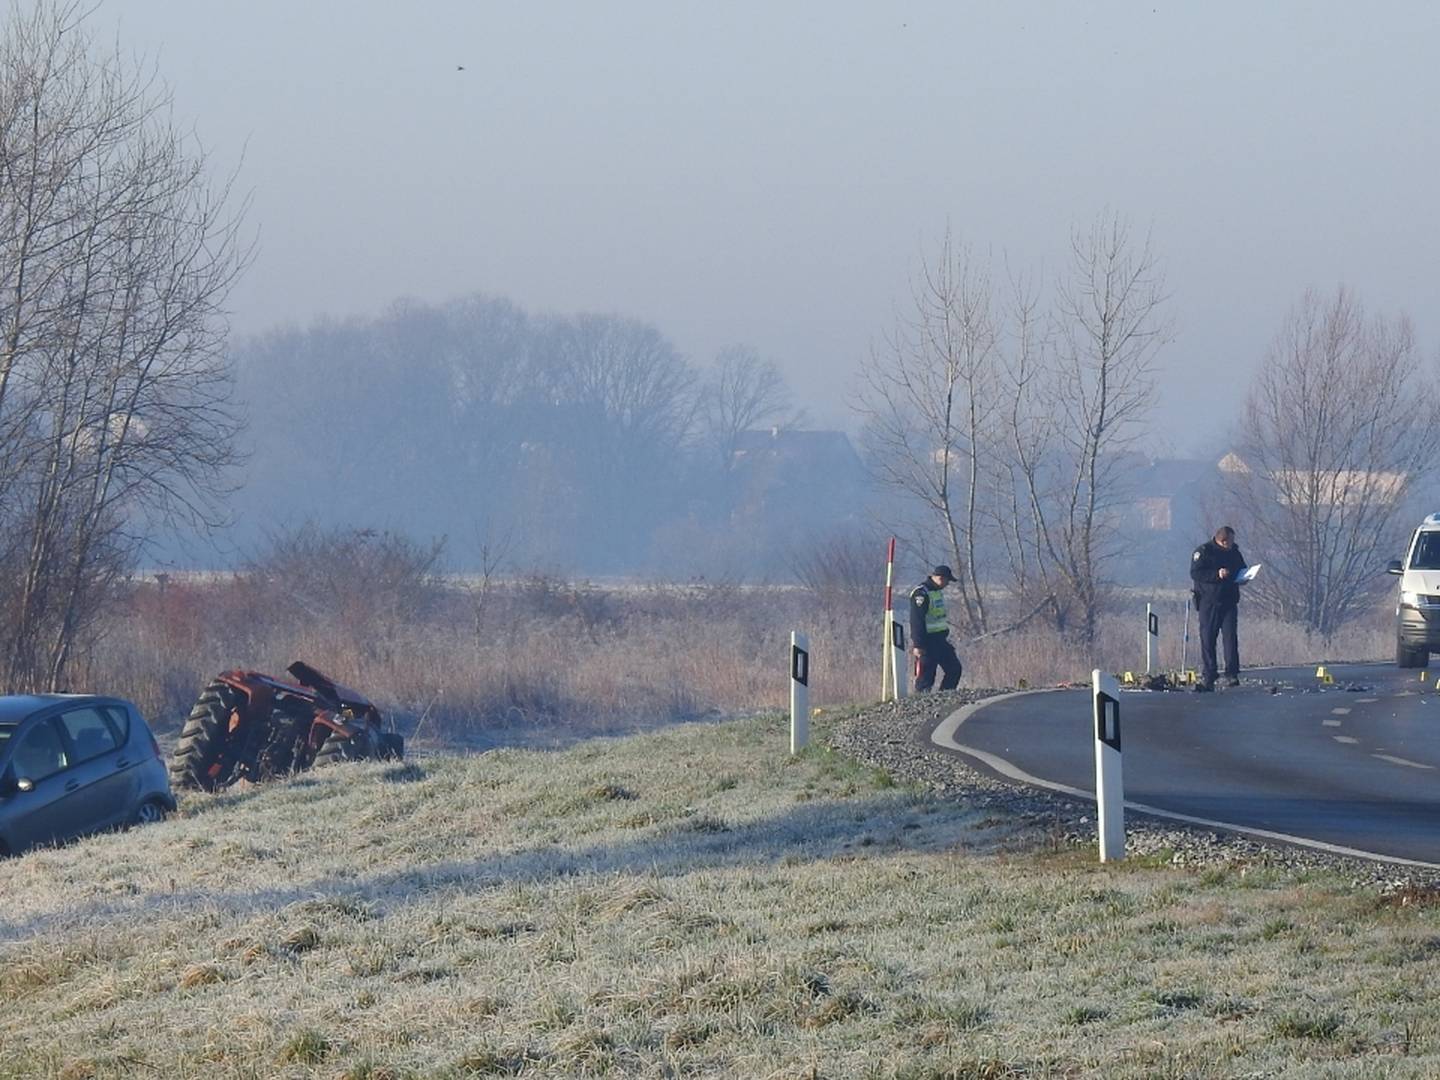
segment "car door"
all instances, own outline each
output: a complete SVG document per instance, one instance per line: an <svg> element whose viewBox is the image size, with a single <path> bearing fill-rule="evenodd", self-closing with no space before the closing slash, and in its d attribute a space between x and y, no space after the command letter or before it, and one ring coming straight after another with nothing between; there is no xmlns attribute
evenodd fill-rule
<svg viewBox="0 0 1440 1080"><path fill-rule="evenodd" d="M121 752L113 725L99 707L91 705L67 710L58 718L67 744L68 767L67 797L74 805L66 816L70 820L74 835L119 826L127 820L132 808L135 777L131 765Z"/></svg>
<svg viewBox="0 0 1440 1080"><path fill-rule="evenodd" d="M2 782L7 795L6 815L10 822L11 847L17 852L31 846L59 841L72 834L75 805L67 800L74 789L67 774L68 757L62 733L56 718L47 717L22 728L15 738L15 745Z"/></svg>

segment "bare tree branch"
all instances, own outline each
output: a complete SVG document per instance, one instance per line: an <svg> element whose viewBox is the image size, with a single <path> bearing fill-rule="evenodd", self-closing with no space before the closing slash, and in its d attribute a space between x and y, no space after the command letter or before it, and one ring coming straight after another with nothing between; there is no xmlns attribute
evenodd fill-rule
<svg viewBox="0 0 1440 1080"><path fill-rule="evenodd" d="M77 3L41 3L28 15L13 14L0 53L0 518L8 541L0 553L0 599L6 613L4 679L9 688L61 686L76 644L136 552L137 522L182 519L213 528L225 521L221 506L239 421L232 407L223 304L251 254L239 235L244 202L235 203L228 181L212 187L205 153L169 121L169 102L153 72L131 70L119 56L98 54L83 24L88 11Z"/></svg>
<svg viewBox="0 0 1440 1080"><path fill-rule="evenodd" d="M1252 596L1280 615L1327 635L1370 605L1388 581L1377 573L1376 550L1397 549L1403 537L1407 496L1431 469L1440 443L1440 396L1432 373L1423 372L1407 317L1368 317L1355 295L1342 288L1326 299L1310 290L1287 316L1249 390L1239 431L1237 454L1243 465L1225 476L1227 506L1253 539L1246 546L1263 549L1267 572L1250 587Z"/></svg>

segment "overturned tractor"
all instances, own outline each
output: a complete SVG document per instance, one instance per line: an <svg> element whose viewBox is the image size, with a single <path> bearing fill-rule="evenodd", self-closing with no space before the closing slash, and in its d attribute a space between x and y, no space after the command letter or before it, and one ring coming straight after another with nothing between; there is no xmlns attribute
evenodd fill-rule
<svg viewBox="0 0 1440 1080"><path fill-rule="evenodd" d="M381 713L364 696L335 682L299 660L286 668L294 683L256 672L237 670L222 673L203 690L182 729L169 768L173 787L213 791L242 780L259 781L335 762L375 758L396 759L403 757L404 739L397 733L384 731Z"/></svg>

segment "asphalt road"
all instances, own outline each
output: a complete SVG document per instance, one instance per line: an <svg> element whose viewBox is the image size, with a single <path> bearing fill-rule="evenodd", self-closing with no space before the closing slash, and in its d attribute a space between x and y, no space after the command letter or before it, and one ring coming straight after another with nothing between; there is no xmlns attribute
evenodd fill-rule
<svg viewBox="0 0 1440 1080"><path fill-rule="evenodd" d="M1128 690L1121 693L1121 735L1124 790L1127 807L1172 818L1325 850L1440 867L1440 696L1435 672L1404 671L1388 664L1331 665L1332 685L1315 678L1315 667L1244 672L1241 687L1208 694ZM930 739L940 748L967 755L981 769L1030 784L1093 799L1095 790L1091 692L1084 689L1027 692L990 699L955 713L935 727Z"/></svg>

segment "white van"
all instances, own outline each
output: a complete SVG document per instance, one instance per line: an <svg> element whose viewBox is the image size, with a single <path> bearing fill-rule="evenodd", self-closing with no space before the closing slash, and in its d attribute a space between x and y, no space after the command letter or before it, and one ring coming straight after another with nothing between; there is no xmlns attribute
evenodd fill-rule
<svg viewBox="0 0 1440 1080"><path fill-rule="evenodd" d="M1387 573L1400 576L1400 596L1396 611L1396 663L1401 668L1417 668L1425 666L1431 652L1440 652L1440 514L1431 514L1424 519L1412 535L1404 561L1394 560L1387 565Z"/></svg>

